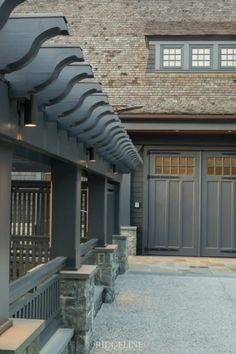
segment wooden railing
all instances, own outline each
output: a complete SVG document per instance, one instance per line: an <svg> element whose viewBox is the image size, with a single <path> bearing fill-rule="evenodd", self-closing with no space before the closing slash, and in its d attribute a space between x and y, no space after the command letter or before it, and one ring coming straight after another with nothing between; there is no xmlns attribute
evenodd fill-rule
<svg viewBox="0 0 236 354"><path fill-rule="evenodd" d="M84 243L81 243L80 246L80 253L81 257L84 256L95 247L97 246L99 240L97 239L92 239Z"/></svg>
<svg viewBox="0 0 236 354"><path fill-rule="evenodd" d="M26 274L27 271L40 264L48 262L50 257L49 250L49 236L11 236L10 241L10 279L14 280Z"/></svg>
<svg viewBox="0 0 236 354"><path fill-rule="evenodd" d="M80 252L81 262L82 264L87 262L91 260L92 253L91 251L99 244L99 240L97 239L92 239L84 243L81 243L80 246Z"/></svg>
<svg viewBox="0 0 236 354"><path fill-rule="evenodd" d="M50 260L50 256L49 239L47 236L11 236L10 259L10 276L11 282L23 276L31 269L41 264L45 264ZM82 262L84 261L92 249L98 245L98 239L92 239L84 243L81 243L80 248L80 254Z"/></svg>
<svg viewBox="0 0 236 354"><path fill-rule="evenodd" d="M26 274L26 275L10 283L10 316L13 318L42 319L46 321L46 327L49 326L50 322L60 313L60 305L59 272L65 265L66 261L66 257L57 257L46 264L37 266Z"/></svg>

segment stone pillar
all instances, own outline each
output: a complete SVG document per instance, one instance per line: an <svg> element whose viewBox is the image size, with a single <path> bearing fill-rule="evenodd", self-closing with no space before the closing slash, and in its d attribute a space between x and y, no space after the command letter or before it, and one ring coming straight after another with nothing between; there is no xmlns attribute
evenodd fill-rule
<svg viewBox="0 0 236 354"><path fill-rule="evenodd" d="M117 254L118 261L119 265L119 273L121 274L125 273L128 269L128 240L127 242L128 236L126 235L113 235L113 244L114 244L118 245Z"/></svg>
<svg viewBox="0 0 236 354"><path fill-rule="evenodd" d="M103 302L108 303L113 302L115 298L115 281L117 273L117 254L118 246L114 244L115 245L108 245L104 247L98 247L94 249L96 266L98 266L98 271L96 277L96 285L101 285L105 286L103 296Z"/></svg>
<svg viewBox="0 0 236 354"><path fill-rule="evenodd" d="M85 265L79 269L74 271L61 271L60 275L61 277L61 305L63 322L65 327L74 329L74 335L72 342L73 353L78 354L89 354L93 345L94 337L94 318L93 314L94 308L94 291L95 277L97 270L97 266Z"/></svg>
<svg viewBox="0 0 236 354"><path fill-rule="evenodd" d="M123 235L127 235L128 237L128 256L135 256L137 251L136 252L137 246L137 227L135 226L121 226L120 229L120 234Z"/></svg>

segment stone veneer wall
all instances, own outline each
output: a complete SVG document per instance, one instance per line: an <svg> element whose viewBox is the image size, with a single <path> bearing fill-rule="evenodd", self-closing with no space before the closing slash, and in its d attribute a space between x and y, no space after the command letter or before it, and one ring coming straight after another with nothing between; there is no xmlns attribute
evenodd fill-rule
<svg viewBox="0 0 236 354"><path fill-rule="evenodd" d="M168 113L181 112L195 113L236 113L236 102L235 98L236 90L236 73L156 73L147 73L148 51L145 40L145 34L157 34L155 29L158 22L176 21L184 25L185 21L191 29L190 21L211 22L214 30L214 23L236 21L236 0L228 0L114 0L50 0L46 1L28 0L22 5L17 7L17 12L49 12L62 11L68 19L71 37L59 39L63 42L80 44L84 50L87 61L92 64L95 73L96 79L104 84L104 89L109 95L110 101L113 105L126 106L144 106L136 112Z"/></svg>

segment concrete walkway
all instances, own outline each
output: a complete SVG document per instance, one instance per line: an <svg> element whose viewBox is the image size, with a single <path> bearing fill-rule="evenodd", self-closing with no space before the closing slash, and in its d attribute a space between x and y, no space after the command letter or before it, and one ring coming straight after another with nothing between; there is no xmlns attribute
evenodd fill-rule
<svg viewBox="0 0 236 354"><path fill-rule="evenodd" d="M130 262L130 271L117 279L117 290L118 294L116 300L113 304L104 304L95 321L95 330L96 340L94 354L112 353L179 354L236 354L236 259L192 259L161 257L131 257Z"/></svg>

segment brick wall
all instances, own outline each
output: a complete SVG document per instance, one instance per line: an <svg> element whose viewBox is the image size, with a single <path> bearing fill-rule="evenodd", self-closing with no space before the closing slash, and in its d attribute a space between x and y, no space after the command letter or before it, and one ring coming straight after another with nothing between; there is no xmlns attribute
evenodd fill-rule
<svg viewBox="0 0 236 354"><path fill-rule="evenodd" d="M199 74L183 73L151 73L147 72L148 51L145 40L145 33L152 23L155 28L155 23L169 21L194 21L215 22L236 21L236 0L230 0L105 0L29 0L17 8L17 12L54 12L62 11L68 20L72 37L56 39L62 42L77 43L83 47L87 61L92 64L96 79L102 83L105 91L109 94L110 101L113 105L130 106L144 106L136 112L164 113L185 112L191 113L195 112L202 113L236 113L236 74L224 73L203 73Z"/></svg>

